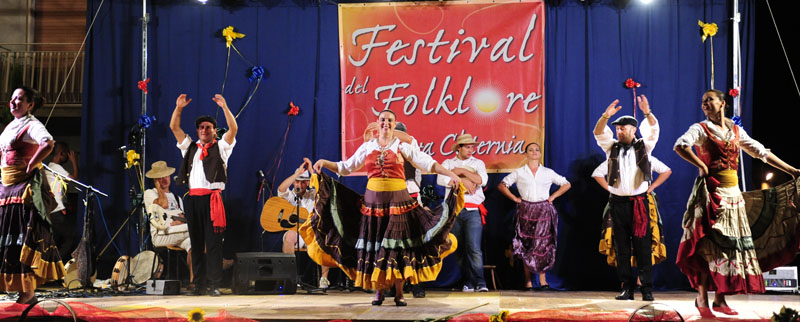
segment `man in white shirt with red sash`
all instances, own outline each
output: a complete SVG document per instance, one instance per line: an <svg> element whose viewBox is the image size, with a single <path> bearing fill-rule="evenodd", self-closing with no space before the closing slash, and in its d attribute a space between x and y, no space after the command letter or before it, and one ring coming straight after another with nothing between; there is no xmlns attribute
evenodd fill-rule
<svg viewBox="0 0 800 322"><path fill-rule="evenodd" d="M453 152L456 152L456 156L441 163L443 167L454 172L461 178L466 190L464 195L465 203L464 209L460 212L451 231L458 240L458 247L459 257L465 277L465 281L462 291L467 292L488 292L483 272L482 231L486 211L483 205L484 200L483 187L487 184L488 176L484 162L474 157L475 147L476 142L470 134L463 134L457 137L456 142L452 147ZM450 177L438 175L437 184L448 187L446 195L449 195Z"/></svg>
<svg viewBox="0 0 800 322"><path fill-rule="evenodd" d="M217 140L216 120L209 116L198 117L195 122L198 140L194 141L180 128L182 110L192 101L182 94L176 99L176 107L173 112L170 127L178 143L177 147L182 151L183 159L177 180L179 184L189 184L189 194L185 200L185 215L187 220L192 249L205 251L195 251L192 257L192 269L194 273L192 295L204 295L206 286L210 296L221 296L218 288L222 278L222 240L226 225L225 211L221 195L227 181L227 162L236 143L235 138L238 128L235 118L229 109L223 96L218 94L212 99L223 110L228 127L221 140Z"/></svg>

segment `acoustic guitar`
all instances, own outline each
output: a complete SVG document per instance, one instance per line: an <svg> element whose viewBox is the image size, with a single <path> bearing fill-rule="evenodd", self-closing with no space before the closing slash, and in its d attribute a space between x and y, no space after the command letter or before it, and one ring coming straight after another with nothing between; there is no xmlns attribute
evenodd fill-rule
<svg viewBox="0 0 800 322"><path fill-rule="evenodd" d="M288 201L281 197L275 196L266 201L261 214L261 224L264 230L270 232L277 232L296 229L296 226L305 222L309 215L309 212L303 207L297 207L293 205ZM299 218L296 213L299 208Z"/></svg>

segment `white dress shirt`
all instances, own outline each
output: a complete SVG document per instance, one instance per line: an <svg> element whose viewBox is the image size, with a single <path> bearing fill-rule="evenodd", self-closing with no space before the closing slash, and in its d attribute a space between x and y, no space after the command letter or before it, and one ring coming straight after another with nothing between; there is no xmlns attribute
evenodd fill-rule
<svg viewBox="0 0 800 322"><path fill-rule="evenodd" d="M527 164L512 172L503 178L502 182L506 187L510 187L515 184L520 194L520 198L529 202L537 202L547 200L550 196L550 188L552 184L562 186L569 183L565 177L561 176L551 169L545 167L540 164L535 174L531 170Z"/></svg>
<svg viewBox="0 0 800 322"><path fill-rule="evenodd" d="M452 170L458 167L469 167L476 170L481 179L481 183L479 187L477 187L474 193L470 194L464 193L465 203L481 204L485 199L482 187L487 186L488 176L484 162L472 156L466 160L462 160L457 157L445 160L441 165L448 170ZM437 175L437 184L446 187L446 196L449 196L450 190L448 186L451 180L450 176L442 175ZM469 210L474 210L478 208L465 208Z"/></svg>
<svg viewBox="0 0 800 322"><path fill-rule="evenodd" d="M202 188L214 190L225 190L225 183L219 182L213 183L209 182L206 178L202 161L200 160L200 156L202 153L202 149L198 148L192 160L192 168L189 177L189 188L191 189ZM219 151L225 167L227 169L228 160L236 143L236 139L232 144L228 144L226 140L222 139L217 141ZM184 140L176 146L181 150L182 157L186 154L193 141L188 134L187 134Z"/></svg>
<svg viewBox="0 0 800 322"><path fill-rule="evenodd" d="M737 125L739 136L739 144L742 150L751 156L760 159L766 163L766 159L769 152L761 143L753 139L747 134L745 130ZM676 140L675 147L682 146L703 145L708 139L706 132L699 123L695 123L680 137ZM723 134L720 127L707 119L701 122L707 126L714 137L719 140L729 142L735 138L733 130L729 129L727 133Z"/></svg>
<svg viewBox="0 0 800 322"><path fill-rule="evenodd" d="M652 155L648 157L651 164L651 170L659 174L672 170L661 161ZM606 160L597 167L594 170L591 176L594 177L601 177L606 178L608 170L608 161Z"/></svg>
<svg viewBox="0 0 800 322"><path fill-rule="evenodd" d="M646 192L650 183L644 180L644 174L639 169L636 163L636 156L633 147L626 149L620 149L618 157L620 172L620 179L615 186L609 186L610 193L620 196L632 196L642 194ZM642 135L647 153L649 157L658 140L660 131L658 122L652 126L646 118L640 123L639 130ZM613 132L607 125L603 133L595 136L597 143L604 151L608 157L612 146L618 141L613 138Z"/></svg>

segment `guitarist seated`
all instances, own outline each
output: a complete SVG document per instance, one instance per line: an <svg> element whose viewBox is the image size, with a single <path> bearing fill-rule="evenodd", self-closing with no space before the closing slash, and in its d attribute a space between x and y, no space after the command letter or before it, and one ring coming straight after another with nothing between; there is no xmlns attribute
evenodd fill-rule
<svg viewBox="0 0 800 322"><path fill-rule="evenodd" d="M296 197L300 203L300 207L305 208L309 213L313 212L315 205L315 191L309 188L310 175L308 170L313 166L308 158L304 158L303 164L290 176L283 181L278 187L278 196L286 200L296 207ZM298 236L296 230L287 230L284 234L282 252L288 254L294 254L295 249L305 249L306 245L304 241L300 239L298 244ZM330 267L321 266L321 277L319 283L319 288L328 288L330 284L328 277Z"/></svg>
<svg viewBox="0 0 800 322"><path fill-rule="evenodd" d="M170 188L171 180L169 176L175 172L175 168L168 167L165 161L157 161L152 164L151 169L144 175L148 178L153 179L155 188L146 190L143 195L143 200L145 208L150 218L150 234L154 247L164 247L168 246L179 247L187 251L187 262L190 272L190 280L193 280L193 275L191 267L191 246L187 224L182 210L183 206L181 199L170 192Z"/></svg>

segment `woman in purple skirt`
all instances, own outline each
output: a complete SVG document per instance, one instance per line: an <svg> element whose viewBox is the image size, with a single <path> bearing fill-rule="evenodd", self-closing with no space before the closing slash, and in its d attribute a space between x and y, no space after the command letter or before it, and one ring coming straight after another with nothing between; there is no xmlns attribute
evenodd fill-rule
<svg viewBox="0 0 800 322"><path fill-rule="evenodd" d="M525 289L532 289L531 272L539 274L540 289L545 290L550 288L545 278L545 272L553 267L555 261L556 243L556 231L558 220L557 212L552 204L553 200L562 195L570 188L570 183L564 178L551 169L545 167L540 164L541 150L537 143L530 143L525 147L527 163L506 176L497 187L504 195L518 204L516 212L516 235L513 241L514 254L522 259L524 263L526 284ZM509 189L515 182L521 197L515 196ZM561 187L550 195L550 188L553 183Z"/></svg>

